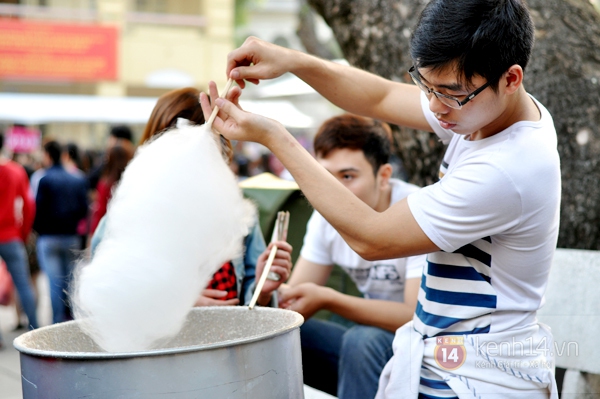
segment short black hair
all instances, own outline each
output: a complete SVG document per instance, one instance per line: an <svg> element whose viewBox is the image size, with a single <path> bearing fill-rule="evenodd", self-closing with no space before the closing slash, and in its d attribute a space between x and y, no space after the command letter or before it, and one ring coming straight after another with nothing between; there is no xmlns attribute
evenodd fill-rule
<svg viewBox="0 0 600 399"><path fill-rule="evenodd" d="M4 134L2 133L0 133L0 150L2 150L4 143Z"/></svg>
<svg viewBox="0 0 600 399"><path fill-rule="evenodd" d="M80 161L79 147L74 143L70 142L65 145L64 150L68 155L70 159L78 165L79 165Z"/></svg>
<svg viewBox="0 0 600 399"><path fill-rule="evenodd" d="M415 67L437 70L450 66L454 66L459 77L469 83L476 74L491 82L490 87L496 92L500 77L514 64L520 65L524 70L528 63L534 43L534 26L528 9L523 0L431 0L423 11L411 38L410 53Z"/></svg>
<svg viewBox="0 0 600 399"><path fill-rule="evenodd" d="M325 158L331 152L337 149L344 149L359 150L363 152L365 157L372 167L375 176L382 165L388 163L391 153L391 129L387 123L378 121L370 118L351 114L344 114L342 115L333 117L325 121L321 126L314 139L314 148L315 154L319 157Z"/></svg>
<svg viewBox="0 0 600 399"><path fill-rule="evenodd" d="M128 126L124 125L116 125L118 126L113 126L110 131L110 135L118 139L123 139L128 141L133 142L133 135L131 130Z"/></svg>
<svg viewBox="0 0 600 399"><path fill-rule="evenodd" d="M60 165L61 161L60 160L62 151L62 147L61 146L57 141L51 140L44 144L44 150L49 156L51 160L53 165Z"/></svg>

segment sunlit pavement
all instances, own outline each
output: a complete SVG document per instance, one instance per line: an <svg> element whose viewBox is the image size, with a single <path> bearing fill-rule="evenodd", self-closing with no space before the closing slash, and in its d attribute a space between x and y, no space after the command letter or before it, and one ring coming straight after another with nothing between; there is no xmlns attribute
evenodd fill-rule
<svg viewBox="0 0 600 399"><path fill-rule="evenodd" d="M0 330L3 341L3 347L0 351L0 399L22 399L21 376L20 370L19 353L12 345L13 340L20 335L28 331L25 328L13 331L18 323L16 312L13 306L7 307L0 306ZM38 302L38 320L41 326L49 325L51 322L51 310L48 281L44 274L40 273L36 283L39 295Z"/></svg>
<svg viewBox="0 0 600 399"><path fill-rule="evenodd" d="M23 329L13 331L18 323L14 307L6 307L0 306L0 329L4 344L3 349L0 349L0 399L22 399L21 376L20 370L19 353L12 345L14 339L28 330ZM37 283L39 295L38 310L38 319L42 327L51 323L51 313L50 300L48 290L48 281L45 275L40 273ZM305 385L304 394L306 399L332 399L334 397Z"/></svg>

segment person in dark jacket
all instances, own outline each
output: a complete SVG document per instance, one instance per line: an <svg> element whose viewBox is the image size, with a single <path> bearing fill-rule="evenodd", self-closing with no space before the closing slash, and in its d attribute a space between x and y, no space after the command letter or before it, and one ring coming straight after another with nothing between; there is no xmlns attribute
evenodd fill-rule
<svg viewBox="0 0 600 399"><path fill-rule="evenodd" d="M79 247L79 239L77 233L77 227L80 220L86 216L88 207L87 190L87 183L84 178L75 176L64 169L61 163L61 145L55 141L50 141L44 145L44 162L47 168L45 175L40 180L36 197L36 214L33 226L39 236L37 243L37 254L41 269L47 274L50 284L50 292L54 323L65 321L72 318L68 307L66 291L69 283L76 258L76 251Z"/></svg>

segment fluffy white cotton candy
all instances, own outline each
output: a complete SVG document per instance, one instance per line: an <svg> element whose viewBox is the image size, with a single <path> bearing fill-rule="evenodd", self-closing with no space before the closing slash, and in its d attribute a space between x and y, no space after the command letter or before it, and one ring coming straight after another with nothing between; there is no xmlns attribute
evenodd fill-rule
<svg viewBox="0 0 600 399"><path fill-rule="evenodd" d="M126 170L109 206L105 234L90 264L81 267L76 274L72 296L76 319L80 320L84 329L104 350L111 352L124 352L144 350L157 347L180 330L191 307L216 270L225 262L241 254L244 238L255 219L255 209L242 195L234 176L224 161L213 133L204 125L199 127L186 126L171 130L138 151Z"/></svg>

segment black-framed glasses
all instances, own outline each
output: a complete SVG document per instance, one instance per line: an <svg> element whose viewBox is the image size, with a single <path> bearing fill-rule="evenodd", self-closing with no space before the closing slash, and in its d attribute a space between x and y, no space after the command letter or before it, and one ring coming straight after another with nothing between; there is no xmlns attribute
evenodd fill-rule
<svg viewBox="0 0 600 399"><path fill-rule="evenodd" d="M430 88L423 83L417 75L415 66L412 66L408 72L411 77L413 81L428 97L432 94L436 96L437 99L445 105L454 109L460 109L477 95L489 86L493 81L489 81L474 91L467 95L465 99L461 101L458 98L441 93Z"/></svg>

